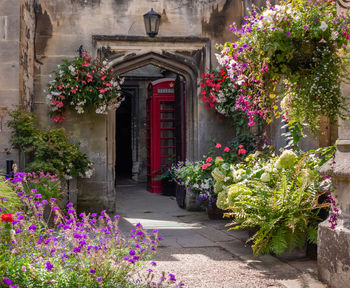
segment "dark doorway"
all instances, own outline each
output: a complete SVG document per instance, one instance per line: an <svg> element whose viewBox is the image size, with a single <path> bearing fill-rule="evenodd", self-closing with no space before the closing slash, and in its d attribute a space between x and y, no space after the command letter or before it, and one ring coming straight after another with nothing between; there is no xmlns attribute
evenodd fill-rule
<svg viewBox="0 0 350 288"><path fill-rule="evenodd" d="M117 110L116 113L116 174L118 178L132 178L132 95L126 92L122 92L125 99Z"/></svg>

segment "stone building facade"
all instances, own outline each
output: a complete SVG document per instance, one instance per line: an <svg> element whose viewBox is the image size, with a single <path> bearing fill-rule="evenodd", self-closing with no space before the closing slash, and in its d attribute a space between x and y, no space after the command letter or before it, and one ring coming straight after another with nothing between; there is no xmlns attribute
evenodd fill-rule
<svg viewBox="0 0 350 288"><path fill-rule="evenodd" d="M125 77L128 91L136 86L139 102L135 132L137 136L133 140L133 152L132 170L133 178L140 181L144 180L145 161L144 110L142 106L145 101L147 84L163 74L163 77L180 75L186 80L186 150L188 159L197 159L207 151L211 137L224 143L230 140L233 129L227 121L215 118L200 101L198 86L202 73L217 66L215 56L215 45L230 40L232 36L228 29L231 23L242 21L248 1L222 0L145 0L141 1L109 0L0 0L0 46L1 50L0 77L1 108L6 114L3 118L3 130L0 134L0 170L6 170L6 160L13 160L17 163L21 162L17 152L12 150L8 142L10 132L5 123L8 119L8 112L12 110L19 104L34 112L39 118L43 126L58 127L49 120L45 91L52 72L60 64L62 59L70 59L78 55L77 50L81 44L90 55L107 58L110 66L114 66L117 72ZM72 140L81 142L81 149L94 163L95 173L91 179L78 180L78 208L83 209L99 209L106 208L113 211L115 201L116 167L116 144L118 140L116 118L116 111L111 111L109 115L83 114L70 113L62 126L72 133ZM161 14L159 33L156 38L151 38L146 35L142 16L152 8Z"/></svg>
<svg viewBox="0 0 350 288"><path fill-rule="evenodd" d="M263 5L263 0L42 0L0 0L0 170L5 171L7 159L17 163L21 162L17 151L12 150L9 143L10 131L6 124L8 113L20 104L38 115L42 125L57 127L49 119L45 91L51 73L63 59L72 59L81 45L93 56L105 57L125 79L128 93L138 97L138 102L134 102L132 126L136 129L131 130L132 177L141 182L144 178L145 147L144 110L147 84L156 79L181 75L186 82L186 150L188 159L195 160L207 152L211 137L223 143L230 140L233 130L229 123L217 118L201 104L198 86L202 73L216 68L215 49L216 44L231 40L232 36L228 28L232 22L240 23L245 15L246 8L253 2L258 5ZM78 179L78 208L94 210L107 209L113 211L115 206L118 162L116 146L119 140L116 130L118 125L116 111L112 111L107 115L70 113L62 126L71 131L73 141L79 141L82 149L94 163L95 173L91 179ZM339 131L339 148L335 170L337 185L336 191L342 212L339 227L333 232L324 221L319 232L319 269L321 278L335 287L348 287L350 279L350 225L349 171L350 155L349 122L342 122ZM162 15L157 38L150 38L146 35L142 16L152 8ZM308 148L331 143L337 135L329 130L327 134L320 135L318 139L307 139L303 145ZM272 143L282 147L283 141L280 137L279 124L275 122L270 131ZM348 87L344 87L344 94L350 93Z"/></svg>

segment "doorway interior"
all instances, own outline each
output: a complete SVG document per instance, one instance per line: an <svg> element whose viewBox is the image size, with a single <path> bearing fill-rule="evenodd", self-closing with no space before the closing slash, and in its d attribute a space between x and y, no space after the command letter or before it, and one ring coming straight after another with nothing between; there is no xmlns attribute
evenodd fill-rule
<svg viewBox="0 0 350 288"><path fill-rule="evenodd" d="M115 161L116 181L117 185L131 179L137 183L142 183L146 189L147 183L147 167L150 166L147 147L147 119L150 119L147 115L147 110L148 88L150 83L159 80L167 78L175 80L178 74L154 65L149 64L140 68L134 69L120 76L124 78L124 83L122 87L123 95L125 99L122 104L116 112L116 163Z"/></svg>

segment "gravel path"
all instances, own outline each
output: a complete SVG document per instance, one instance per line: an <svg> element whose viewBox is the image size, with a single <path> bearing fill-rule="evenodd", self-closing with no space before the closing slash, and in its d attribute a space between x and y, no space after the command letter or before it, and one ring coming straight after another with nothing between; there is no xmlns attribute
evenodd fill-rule
<svg viewBox="0 0 350 288"><path fill-rule="evenodd" d="M244 288L284 287L271 278L271 276L265 275L239 260L234 258L224 250L218 247L192 248L166 248L160 247L155 260L158 264L156 270L175 274L178 281L182 281L185 285L185 287L196 288Z"/></svg>

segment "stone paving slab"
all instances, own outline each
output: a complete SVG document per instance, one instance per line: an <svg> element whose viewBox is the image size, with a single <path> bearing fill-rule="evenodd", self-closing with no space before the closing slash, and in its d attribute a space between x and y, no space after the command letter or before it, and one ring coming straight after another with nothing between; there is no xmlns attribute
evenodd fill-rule
<svg viewBox="0 0 350 288"><path fill-rule="evenodd" d="M290 261L278 259L270 255L259 257L253 256L251 248L245 241L249 238L247 231L243 230L235 230L227 231L226 225L230 220L209 220L204 212L189 212L177 207L176 201L172 198L152 194L137 186L128 185L119 191L117 210L122 217L120 221L120 227L122 231L128 230L140 221L146 229L158 229L165 240L161 241L159 251L159 258L162 263L161 267L168 268L173 272L177 272L188 287L195 288L233 288L240 287L249 288L254 287L321 288L328 287L317 280L317 269L315 260L305 259Z"/></svg>
<svg viewBox="0 0 350 288"><path fill-rule="evenodd" d="M211 227L203 227L202 229L198 229L196 232L200 234L205 237L211 241L216 242L220 242L231 241L232 239L232 237L231 237L224 232L215 229Z"/></svg>

